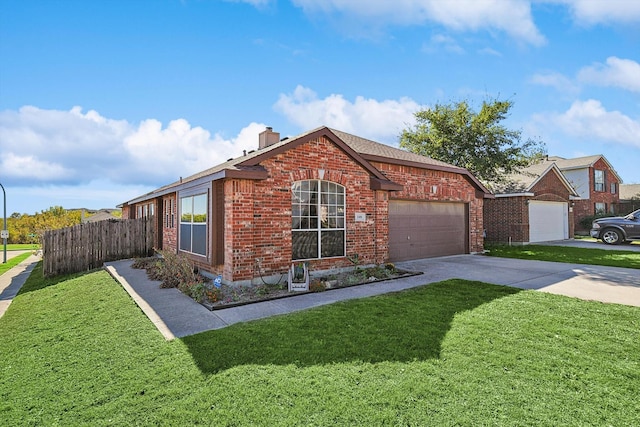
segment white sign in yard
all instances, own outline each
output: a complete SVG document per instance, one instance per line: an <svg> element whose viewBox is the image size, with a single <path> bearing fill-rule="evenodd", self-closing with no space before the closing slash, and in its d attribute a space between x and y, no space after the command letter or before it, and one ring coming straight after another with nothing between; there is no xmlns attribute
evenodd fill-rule
<svg viewBox="0 0 640 427"><path fill-rule="evenodd" d="M0 238L4 239L8 239L9 238L9 234L8 230L0 230Z"/></svg>

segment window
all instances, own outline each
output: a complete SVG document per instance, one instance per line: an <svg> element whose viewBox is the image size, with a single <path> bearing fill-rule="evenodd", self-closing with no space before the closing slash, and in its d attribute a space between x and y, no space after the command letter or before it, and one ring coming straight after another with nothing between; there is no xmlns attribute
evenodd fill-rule
<svg viewBox="0 0 640 427"><path fill-rule="evenodd" d="M168 199L163 199L164 221L164 228L175 228L175 207L174 198Z"/></svg>
<svg viewBox="0 0 640 427"><path fill-rule="evenodd" d="M148 204L138 205L136 207L136 218L146 218L146 217L154 215L154 204L152 203L146 203Z"/></svg>
<svg viewBox="0 0 640 427"><path fill-rule="evenodd" d="M595 203L595 207L594 210L595 215L604 215L606 212L606 205L607 204L598 202L599 203Z"/></svg>
<svg viewBox="0 0 640 427"><path fill-rule="evenodd" d="M181 198L180 221L180 250L200 255L206 256L207 242L207 194L200 194Z"/></svg>
<svg viewBox="0 0 640 427"><path fill-rule="evenodd" d="M345 191L343 186L331 182L315 180L296 181L292 187L292 256L293 260L338 257L345 255Z"/></svg>
<svg viewBox="0 0 640 427"><path fill-rule="evenodd" d="M616 194L617 190L617 184L614 182L610 184L610 193L612 194Z"/></svg>
<svg viewBox="0 0 640 427"><path fill-rule="evenodd" d="M600 192L604 192L605 190L605 175L603 170L594 170L594 190Z"/></svg>

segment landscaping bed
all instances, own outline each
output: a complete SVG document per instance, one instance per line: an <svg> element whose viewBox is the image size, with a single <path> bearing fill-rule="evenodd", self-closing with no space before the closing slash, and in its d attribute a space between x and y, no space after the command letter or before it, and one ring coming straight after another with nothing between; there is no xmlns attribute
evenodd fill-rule
<svg viewBox="0 0 640 427"><path fill-rule="evenodd" d="M317 277L311 277L308 291L288 291L288 276L284 275L275 283L268 283L264 281L260 284L231 286L219 283L195 272L191 263L185 258L175 254L161 253L161 257L153 257L137 259L132 267L146 269L150 279L161 281L161 288L175 287L207 308L213 310L290 297L311 293L401 278L421 274L421 272L413 272L397 269L393 264L389 263L382 265L363 267L358 266L346 271L324 274Z"/></svg>

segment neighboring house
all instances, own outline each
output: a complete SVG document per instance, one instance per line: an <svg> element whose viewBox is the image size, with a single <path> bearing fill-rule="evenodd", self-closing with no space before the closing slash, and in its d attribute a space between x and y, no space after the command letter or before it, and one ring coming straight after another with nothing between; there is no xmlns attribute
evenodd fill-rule
<svg viewBox="0 0 640 427"><path fill-rule="evenodd" d="M619 200L619 204L617 207L617 214L624 215L632 212L640 208L640 184L620 184Z"/></svg>
<svg viewBox="0 0 640 427"><path fill-rule="evenodd" d="M620 187L620 192L619 197L620 201L627 200L640 200L640 184L621 184Z"/></svg>
<svg viewBox="0 0 640 427"><path fill-rule="evenodd" d="M90 210L82 209L82 214L81 221L83 224L86 223L96 222L106 220L120 220L122 217L113 215L113 211L120 211L115 209L110 209Z"/></svg>
<svg viewBox="0 0 640 427"><path fill-rule="evenodd" d="M483 250L483 203L491 194L476 178L465 169L329 128L322 127L295 137L282 139L270 127L260 134L258 149L122 204L124 219L156 214L157 248L186 254L202 270L221 275L225 283L247 283L260 276L269 277L285 273L293 262L306 262L315 271L352 266L354 262L372 264L437 256L479 252Z"/></svg>
<svg viewBox="0 0 640 427"><path fill-rule="evenodd" d="M573 237L573 217L571 213L578 195L576 191L568 181L554 162L542 162L523 169L521 173L510 175L503 184L494 186L495 199L486 199L484 209L484 220L486 232L486 242L520 244L568 239Z"/></svg>
<svg viewBox="0 0 640 427"><path fill-rule="evenodd" d="M548 157L548 162L554 162L578 193L580 199L575 201L573 212L576 230L589 230L579 225L582 218L608 214L617 214L616 210L619 200L619 188L622 180L611 165L603 155L594 155L579 158L567 159L560 157Z"/></svg>

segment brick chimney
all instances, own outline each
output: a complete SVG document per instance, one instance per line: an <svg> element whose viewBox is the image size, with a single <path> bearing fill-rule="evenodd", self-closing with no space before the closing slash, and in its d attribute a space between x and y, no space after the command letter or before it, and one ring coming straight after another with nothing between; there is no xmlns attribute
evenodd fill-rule
<svg viewBox="0 0 640 427"><path fill-rule="evenodd" d="M273 131L272 127L267 127L265 131L261 132L259 135L259 149L262 149L272 145L280 141L280 134Z"/></svg>

